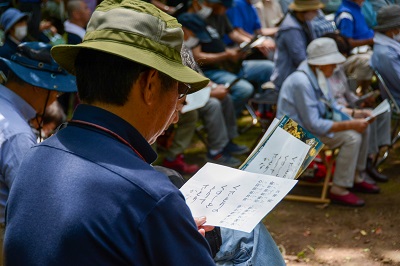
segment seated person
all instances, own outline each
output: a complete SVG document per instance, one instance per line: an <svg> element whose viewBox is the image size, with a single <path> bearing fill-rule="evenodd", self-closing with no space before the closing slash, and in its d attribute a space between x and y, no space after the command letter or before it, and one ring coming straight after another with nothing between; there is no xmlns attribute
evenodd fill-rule
<svg viewBox="0 0 400 266"><path fill-rule="evenodd" d="M374 31L369 28L363 15L361 11L361 7L364 0L343 0L341 5L338 9L336 13L335 20L336 25L341 34L349 39L350 44L352 47L356 47L364 45L372 45L373 43Z"/></svg>
<svg viewBox="0 0 400 266"><path fill-rule="evenodd" d="M236 144L231 140L238 136L236 120L232 99L229 95L225 85L211 82L209 85L211 88L210 98L205 105L197 110L179 114L180 118L175 129L175 134L171 146L167 149L165 158L163 162L163 166L174 169L183 174L194 174L200 168L196 165L184 162L183 152L189 145L195 129L199 113L207 133L207 142L208 144L207 161L232 167L236 167L242 164L240 160L231 156L243 154L250 150L245 146ZM186 42L194 34L183 25L184 33L184 38ZM192 57L190 51L186 49L181 49L182 58L188 58ZM199 72L201 71L194 62L195 69Z"/></svg>
<svg viewBox="0 0 400 266"><path fill-rule="evenodd" d="M369 145L367 165L366 169L368 173L375 181L386 182L389 178L382 174L373 166L373 162L379 151L380 147L386 146L390 145L391 112L386 112L379 116L370 124ZM337 103L346 107L354 107L356 101L360 98L350 90L348 81L343 66L338 66L335 70L332 76L328 79L332 92L333 96L337 102ZM350 45L346 40L346 38L338 34L331 34L330 37L335 40L339 50L345 57ZM354 108L354 112L361 112L367 116L371 116L371 109L367 108L363 108L356 110ZM374 99L371 100L374 104Z"/></svg>
<svg viewBox="0 0 400 266"><path fill-rule="evenodd" d="M258 35L271 36L275 35L278 28L275 27L271 28L265 28L261 27L261 23L255 8L249 0L234 0L234 5L227 10L226 14L228 18L234 29L246 36L253 38ZM250 54L249 56L254 59L258 58L262 59L269 58L273 58L273 52L275 49L275 43L273 39L269 38L264 41L261 45L257 46L257 50L252 51L256 54ZM234 43L226 34L224 37L224 41L228 46L232 46Z"/></svg>
<svg viewBox="0 0 400 266"><path fill-rule="evenodd" d="M206 233L206 238L211 248L212 254L216 265L263 265L267 260L269 264L276 266L286 265L274 241L262 223L259 223L252 232L248 233L225 228L217 228L211 232ZM173 184L179 188L184 184L184 179L178 173L160 166L155 166L154 169L166 174L170 179ZM194 60L189 50L184 47L181 51L182 60L183 64L197 71L201 72ZM187 115L196 111L196 110L185 113L179 117L186 115L190 118L194 118L193 114ZM176 134L175 139L179 137L184 137L183 134ZM184 34L184 38L187 40L188 36ZM182 106L176 110L181 111ZM215 92L214 93L215 96L220 97ZM191 124L189 122L185 124Z"/></svg>
<svg viewBox="0 0 400 266"><path fill-rule="evenodd" d="M331 21L328 21L325 17L325 15L323 11L322 10L318 10L318 14L311 22L312 27L316 38L320 38L321 37L325 34L327 33L331 33L335 31L335 28Z"/></svg>
<svg viewBox="0 0 400 266"><path fill-rule="evenodd" d="M90 10L87 5L83 0L73 0L68 2L67 7L68 15L68 19L64 23L64 29L66 33L67 37L67 44L77 44L81 43L86 31L86 27L91 15Z"/></svg>
<svg viewBox="0 0 400 266"><path fill-rule="evenodd" d="M255 0L257 1L252 1L255 8L258 14L259 20L260 18L261 26L264 28L269 28L276 27L276 25L283 17L283 12L278 0Z"/></svg>
<svg viewBox="0 0 400 266"><path fill-rule="evenodd" d="M379 187L364 180L367 174L365 170L368 146L368 123L361 112L356 113L354 119L342 121L332 114L334 109L338 112L346 112L351 113L352 110L337 105L331 94L327 80L332 74L337 64L343 63L346 59L339 52L335 41L329 38L320 38L311 42L307 49L307 60L303 62L295 72L291 74L283 84L280 92L278 101L277 118L287 115L315 135L330 148L341 148L336 161L336 166L333 178L333 184L330 189L329 196L332 202L349 206L363 206L366 202L348 190L351 190L367 193L379 193Z"/></svg>
<svg viewBox="0 0 400 266"><path fill-rule="evenodd" d="M13 8L9 8L2 14L0 20L0 24L4 32L5 36L4 44L0 48L0 57L7 58L5 59L10 59L13 54L17 51L17 47L24 39L27 35L28 26L27 22L28 18L28 14L22 12L17 9Z"/></svg>
<svg viewBox="0 0 400 266"><path fill-rule="evenodd" d="M232 5L232 0L211 0L204 2L205 6L212 9L212 13L205 19L201 19L197 14L184 14L178 17L181 24L188 22L185 26L191 30L199 40L190 47L192 49L194 57L198 62L205 75L216 83L221 84L230 83L237 78L243 78L231 87L230 93L234 104L236 114L240 115L243 108L248 99L253 93L254 89L252 83L256 86L257 90L261 90L261 85L269 81L273 68L273 62L266 60L243 60L247 54L238 48L227 48L222 40L222 36L226 34L236 43L251 42L250 38L233 29L225 13L227 9Z"/></svg>
<svg viewBox="0 0 400 266"><path fill-rule="evenodd" d="M375 28L376 34L374 38L375 45L374 46L374 51L371 60L371 66L380 73L385 82L398 105L400 105L400 86L399 88L400 80L400 19L399 15L400 9L400 5L393 5L384 7L378 12L377 19L377 25Z"/></svg>
<svg viewBox="0 0 400 266"><path fill-rule="evenodd" d="M311 23L312 19L316 16L319 9L323 7L323 4L317 0L313 1L301 0L296 0L289 6L290 10L286 15L282 22L280 23L278 32L275 39L277 48L274 56L275 68L271 79L278 90L281 87L283 82L291 73L295 71L301 62L306 59L306 46L315 38Z"/></svg>

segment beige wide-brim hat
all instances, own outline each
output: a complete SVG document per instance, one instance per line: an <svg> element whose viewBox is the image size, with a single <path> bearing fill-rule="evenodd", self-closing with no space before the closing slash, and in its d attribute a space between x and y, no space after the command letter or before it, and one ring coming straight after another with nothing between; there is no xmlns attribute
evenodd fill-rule
<svg viewBox="0 0 400 266"><path fill-rule="evenodd" d="M320 9L324 8L324 4L322 3L318 0L294 0L289 6L288 8L294 11L303 12L307 11L311 11Z"/></svg>
<svg viewBox="0 0 400 266"><path fill-rule="evenodd" d="M333 39L324 37L313 40L308 46L307 49L307 60L308 64L317 66L324 65L340 64L345 62L346 58L339 52L336 43Z"/></svg>
<svg viewBox="0 0 400 266"><path fill-rule="evenodd" d="M158 70L178 81L192 86L188 93L192 93L207 86L209 80L195 71L183 65L180 54L183 38L183 32L180 25L175 18L164 13L151 4L138 0L123 0L119 3L114 0L104 0L96 9L91 18L88 24L86 33L82 43L77 45L58 45L53 47L51 51L53 58L65 69L70 73L75 75L75 60L78 54L81 49L91 49L113 54Z"/></svg>

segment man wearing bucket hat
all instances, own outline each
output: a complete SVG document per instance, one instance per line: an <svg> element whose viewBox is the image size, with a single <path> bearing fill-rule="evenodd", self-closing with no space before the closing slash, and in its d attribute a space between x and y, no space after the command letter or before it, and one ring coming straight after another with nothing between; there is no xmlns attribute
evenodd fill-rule
<svg viewBox="0 0 400 266"><path fill-rule="evenodd" d="M185 95L205 87L210 81L182 64L180 53L183 37L180 24L172 17L164 13L151 4L135 0L105 0L97 8L90 20L83 42L77 45L62 45L53 47L52 54L58 63L76 76L79 95L82 104L77 107L71 120L66 127L28 152L22 164L8 202L4 253L6 264L77 265L95 264L118 265L214 265L207 242L199 232L204 233L205 228L199 228L205 221L205 217L198 219L196 224L182 195L166 176L154 170L150 164L157 158L150 145L172 123L177 122L177 113L184 103Z"/></svg>
<svg viewBox="0 0 400 266"><path fill-rule="evenodd" d="M0 57L8 59L16 52L17 47L21 42L27 35L27 25L28 15L14 8L9 8L1 15L0 20L0 24L3 29L5 36L4 44L0 48Z"/></svg>
<svg viewBox="0 0 400 266"><path fill-rule="evenodd" d="M288 6L290 10L280 24L275 40L277 49L276 49L274 61L275 63L275 68L271 78L276 87L279 89L282 85L284 81L291 73L295 71L302 61L306 59L306 47L315 37L311 24L314 17L318 15L318 10L325 6L318 0L296 0Z"/></svg>
<svg viewBox="0 0 400 266"><path fill-rule="evenodd" d="M336 160L336 166L331 189L329 195L332 202L349 206L363 206L365 201L349 191L349 189L365 193L379 193L378 187L365 181L366 174L365 170L368 150L368 133L367 129L368 123L361 112L356 114L353 120L349 117L353 110L337 105L332 96L327 80L332 74L337 64L343 63L346 59L339 52L335 41L329 38L320 38L311 42L307 49L307 60L300 65L297 71L290 75L284 83L280 92L278 103L277 118L285 114L289 116L318 137L331 148L339 148L340 151Z"/></svg>
<svg viewBox="0 0 400 266"><path fill-rule="evenodd" d="M51 58L50 51L51 46L43 43L24 43L17 47L17 53L12 56L10 60L0 58L0 65L5 69L9 69L9 75L8 80L5 86L0 85L0 224L4 226L4 221L5 207L11 187L16 178L18 169L24 156L29 149L36 144L36 137L29 124L29 121L36 118L38 126L42 122L40 117L43 117L46 107L56 100L58 92L71 92L76 90L74 77L68 74L57 65L55 61ZM1 231L1 239L3 234Z"/></svg>
<svg viewBox="0 0 400 266"><path fill-rule="evenodd" d="M398 85L400 82L400 15L400 5L389 5L391 6L384 7L377 13L377 26L374 28L376 32L374 39L375 44L373 54L371 60L371 66L381 74L397 103L400 106L400 89Z"/></svg>

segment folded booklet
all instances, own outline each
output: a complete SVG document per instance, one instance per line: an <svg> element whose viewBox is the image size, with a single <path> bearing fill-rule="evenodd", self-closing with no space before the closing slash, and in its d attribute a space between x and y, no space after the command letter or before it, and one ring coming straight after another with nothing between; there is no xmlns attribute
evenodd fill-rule
<svg viewBox="0 0 400 266"><path fill-rule="evenodd" d="M208 225L224 227L247 232L251 232L258 223L283 199L296 183L296 179L308 165L321 149L323 145L320 141L290 118L285 116L280 120L275 120L251 154L239 170L224 166L208 163L195 174L181 189L187 204L195 217L206 216Z"/></svg>
<svg viewBox="0 0 400 266"><path fill-rule="evenodd" d="M240 51L243 52L248 52L253 48L257 46L262 44L267 38L268 37L262 36L256 36L249 42L248 43L244 42L240 45Z"/></svg>
<svg viewBox="0 0 400 266"><path fill-rule="evenodd" d="M390 112L391 108L389 103L387 99L386 99L380 103L373 111L372 109L372 116L366 118L367 121L371 120L371 119L380 115L386 112Z"/></svg>

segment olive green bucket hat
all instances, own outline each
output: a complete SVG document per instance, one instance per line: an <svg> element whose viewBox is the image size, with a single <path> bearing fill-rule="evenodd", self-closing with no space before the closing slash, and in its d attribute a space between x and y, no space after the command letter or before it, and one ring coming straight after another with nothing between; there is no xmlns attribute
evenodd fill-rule
<svg viewBox="0 0 400 266"><path fill-rule="evenodd" d="M87 26L87 31L81 44L75 45L58 45L53 47L51 51L53 58L65 69L69 72L75 75L75 68L74 63L80 49L92 49L109 53L143 64L160 71L178 81L190 85L189 93L194 92L208 85L209 80L182 64L182 60L180 55L183 39L183 32L180 25L175 18L161 11L153 5L139 0L104 0L96 9L91 18Z"/></svg>

